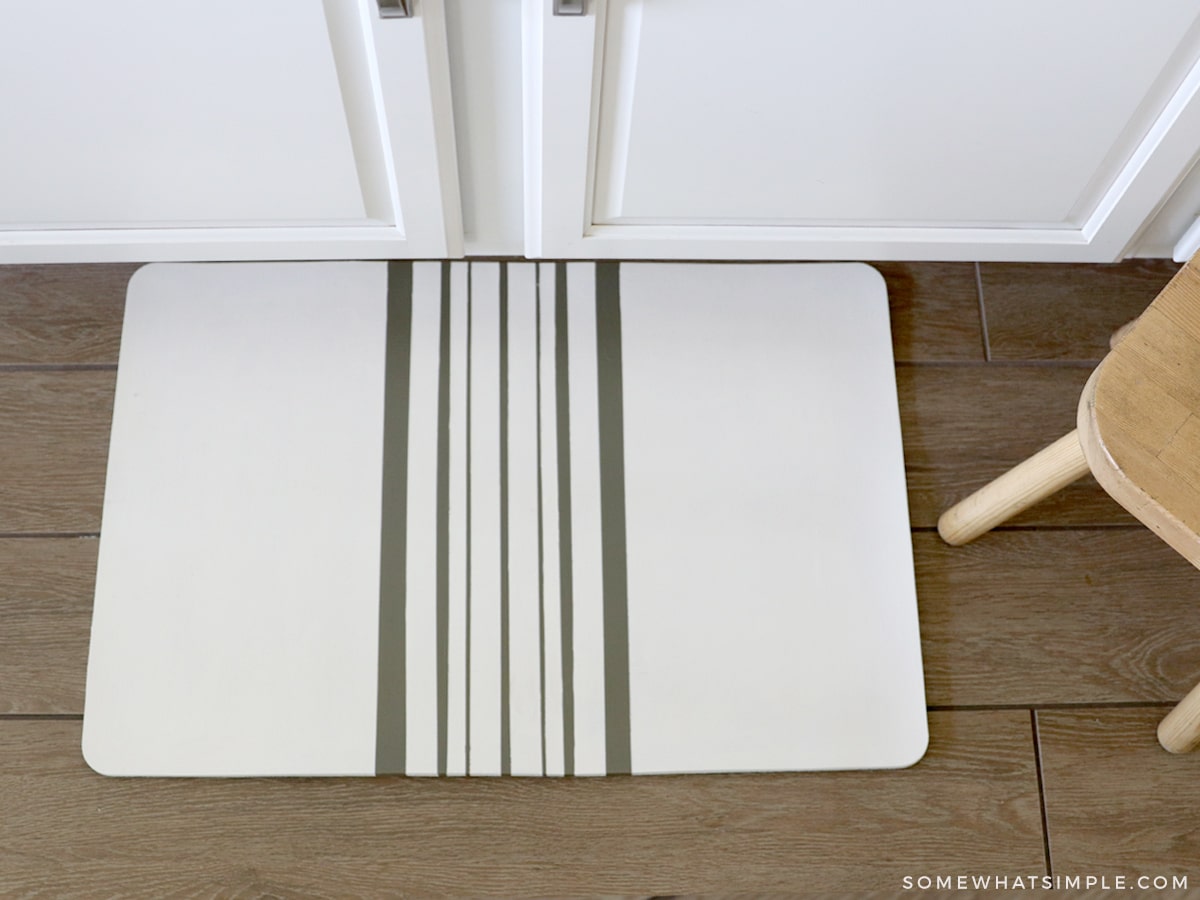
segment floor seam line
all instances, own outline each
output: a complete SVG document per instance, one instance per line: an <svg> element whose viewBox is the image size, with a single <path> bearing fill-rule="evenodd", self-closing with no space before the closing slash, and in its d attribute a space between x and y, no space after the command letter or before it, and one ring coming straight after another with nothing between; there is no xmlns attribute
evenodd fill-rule
<svg viewBox="0 0 1200 900"><path fill-rule="evenodd" d="M1040 808L1043 841L1044 859L1047 876L1053 876L1053 870L1044 775L1042 755L1036 709L1030 708L1030 717Z"/></svg>
<svg viewBox="0 0 1200 900"><path fill-rule="evenodd" d="M976 261L974 265L977 293L978 306L984 355L984 360L989 363L993 360L990 345L990 337L987 319L980 263Z"/></svg>

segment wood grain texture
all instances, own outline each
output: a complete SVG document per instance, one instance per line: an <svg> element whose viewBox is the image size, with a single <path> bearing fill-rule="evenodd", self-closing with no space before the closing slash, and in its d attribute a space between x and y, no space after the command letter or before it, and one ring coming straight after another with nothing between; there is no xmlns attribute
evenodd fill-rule
<svg viewBox="0 0 1200 900"><path fill-rule="evenodd" d="M1108 352L1110 337L1115 330L1141 313L1180 267L1169 260L1130 260L1116 264L1071 265L1008 263L980 263L980 272L991 356L996 361L1054 360L1059 361L1098 362Z"/></svg>
<svg viewBox="0 0 1200 900"><path fill-rule="evenodd" d="M115 379L113 371L24 371L0 373L0 533L94 532L99 531Z"/></svg>
<svg viewBox="0 0 1200 900"><path fill-rule="evenodd" d="M1168 285L1098 368L1083 392L1078 410L1079 429L1088 461L1098 481L1124 506L1195 565L1200 566L1200 261L1192 260Z"/></svg>
<svg viewBox="0 0 1200 900"><path fill-rule="evenodd" d="M1072 429L1081 389L1091 371L1083 368L1039 366L901 366L897 373L911 520L915 527L933 527L943 511ZM1133 524L1136 520L1117 504L1088 476L1007 522L1007 526Z"/></svg>
<svg viewBox="0 0 1200 900"><path fill-rule="evenodd" d="M116 364L118 355L126 286L137 264L90 265L39 266L12 265L0 267L0 364L60 365L65 364Z"/></svg>
<svg viewBox="0 0 1200 900"><path fill-rule="evenodd" d="M0 540L0 656L0 713L35 714L80 714L83 708L84 682L98 544L97 539L13 538Z"/></svg>
<svg viewBox="0 0 1200 900"><path fill-rule="evenodd" d="M973 263L930 263L874 262L872 266L884 276L887 285L895 359L900 362L983 361L985 357L975 267Z"/></svg>
<svg viewBox="0 0 1200 900"><path fill-rule="evenodd" d="M419 779L165 780L105 779L90 772L80 758L78 721L0 721L0 891L73 898L118 889L123 896L226 896L265 888L287 896L378 896L382 893L535 896L868 889L894 889L902 873L931 868L1041 870L1043 857L1038 793L1029 714L1021 711L935 713L931 718L931 750L914 769L891 772L582 779Z"/></svg>
<svg viewBox="0 0 1200 900"><path fill-rule="evenodd" d="M1040 704L1175 701L1200 679L1200 573L1143 527L1084 531L999 531L963 548L948 547L932 532L913 535L927 697L930 705Z"/></svg>
<svg viewBox="0 0 1200 900"><path fill-rule="evenodd" d="M1025 709L933 712L931 753L915 769L886 773L614 779L570 782L357 780L135 781L95 777L80 759L78 721L0 719L0 895L63 896L330 897L444 893L528 895L850 892L896 896L901 876L919 872L1042 871L1042 841L1030 716ZM998 530L966 548L949 548L929 531L913 534L929 702L938 706L1176 701L1200 676L1200 574L1085 480L1010 523L1027 527L1127 525L1112 530ZM969 364L979 319L968 296L970 265L881 264L892 298L896 358L928 365L898 367L913 524L932 527L940 511L1069 429L1088 367ZM1154 731L1166 705L1145 709L1039 713L1054 871L1186 871L1200 855L1194 817L1200 757L1172 757L1157 748ZM114 382L112 372L0 372L0 531L97 531ZM96 545L88 539L0 539L0 713L79 712ZM76 278L79 301L60 301L61 319L24 318L19 337L0 313L0 364L104 363L114 339L75 333L71 322L117 321L87 298L89 280ZM1115 324L1083 314L1052 323L1065 361L1088 359ZM1013 315L1043 316L1036 303ZM1035 267L984 266L986 272Z"/></svg>
<svg viewBox="0 0 1200 900"><path fill-rule="evenodd" d="M1195 813L1200 804L1200 756L1172 756L1158 746L1154 731L1163 709L1093 709L1066 711L1042 711L1037 714L1052 862L1056 872L1188 874L1194 892L1200 853L1200 832Z"/></svg>
<svg viewBox="0 0 1200 900"><path fill-rule="evenodd" d="M913 897L922 900L980 900L1002 897L1012 900L1114 900L1140 896L1125 889L1117 892L1110 883L1109 888L1077 889L1065 886L1066 882L1060 881L1058 887L1027 889L1015 888L1015 879L1019 874L1027 885L1044 876L1033 873L973 873L989 877L1007 876L1008 888L973 889L969 887L951 890L919 890L906 891L902 886L896 890L857 892L853 894L854 900L895 900L899 897ZM1184 890L1173 890L1153 891L1154 900L1195 900L1195 893ZM805 893L806 900L846 900L846 893L830 892L813 895ZM737 900L778 900L777 895L746 895L738 893ZM954 878L963 873L921 873ZM691 900L691 895L676 895L670 900ZM966 884L972 884L968 874Z"/></svg>

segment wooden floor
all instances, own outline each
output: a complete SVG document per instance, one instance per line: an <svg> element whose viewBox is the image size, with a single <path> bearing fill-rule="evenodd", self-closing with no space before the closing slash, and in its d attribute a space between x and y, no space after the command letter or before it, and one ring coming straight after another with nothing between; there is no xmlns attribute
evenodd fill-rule
<svg viewBox="0 0 1200 900"><path fill-rule="evenodd" d="M106 779L90 772L79 753L87 640L124 285L133 267L0 267L0 896L333 896L445 893L536 895L799 891L900 893L905 875L1187 875L1200 888L1200 755L1172 758L1155 743L1156 720L1200 677L1200 574L1137 524L1088 480L967 548L949 549L932 530L941 509L1072 426L1077 395L1112 331L1144 308L1177 267L1157 261L1108 266L881 264L891 295L932 736L927 758L899 772L552 780L320 780L178 781Z"/></svg>

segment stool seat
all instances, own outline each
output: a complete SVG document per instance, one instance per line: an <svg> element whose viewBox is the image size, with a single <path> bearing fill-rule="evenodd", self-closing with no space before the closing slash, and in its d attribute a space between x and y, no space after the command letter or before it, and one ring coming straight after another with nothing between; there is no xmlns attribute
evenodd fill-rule
<svg viewBox="0 0 1200 900"><path fill-rule="evenodd" d="M938 523L939 534L952 546L967 543L1090 472L1112 497L1195 566L1200 567L1200 283L1200 253L1184 266L1140 317L1114 334L1113 348L1090 377L1082 392L1077 413L1077 428L944 512ZM1161 745L1172 752L1186 752L1200 746L1200 689L1198 685L1164 719L1157 730Z"/></svg>
<svg viewBox="0 0 1200 900"><path fill-rule="evenodd" d="M1078 432L1088 466L1108 493L1194 565L1200 566L1200 399L1200 272L1191 262L1181 270L1096 369L1082 393L1078 411Z"/></svg>

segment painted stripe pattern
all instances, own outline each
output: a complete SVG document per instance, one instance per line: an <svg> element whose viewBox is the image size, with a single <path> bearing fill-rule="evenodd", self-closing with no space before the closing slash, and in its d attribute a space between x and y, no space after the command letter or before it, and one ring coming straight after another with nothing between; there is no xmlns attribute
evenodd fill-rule
<svg viewBox="0 0 1200 900"><path fill-rule="evenodd" d="M385 406L376 770L381 775L598 775L631 772L619 267L614 263L397 263L389 264Z"/></svg>
<svg viewBox="0 0 1200 900"><path fill-rule="evenodd" d="M412 266L401 263L390 263L388 269L387 321L385 366L383 460L381 511L380 609L376 749L376 771L406 772L406 585L409 392L409 366L412 308Z"/></svg>
<svg viewBox="0 0 1200 900"><path fill-rule="evenodd" d="M610 773L631 774L629 642L625 507L623 386L621 358L621 326L618 264L613 262L596 263L596 321L598 356L598 412L601 506L601 545L604 593L603 611L604 649L604 682L606 725L606 766Z"/></svg>

